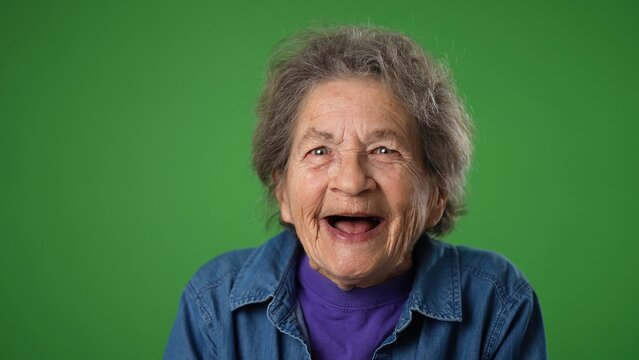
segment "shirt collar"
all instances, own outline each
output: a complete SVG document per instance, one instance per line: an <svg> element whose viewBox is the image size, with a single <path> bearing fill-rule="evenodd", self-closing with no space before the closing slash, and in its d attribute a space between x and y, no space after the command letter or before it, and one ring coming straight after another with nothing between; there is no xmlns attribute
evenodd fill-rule
<svg viewBox="0 0 639 360"><path fill-rule="evenodd" d="M413 253L415 268L415 280L408 301L411 310L415 310L425 316L435 319L446 321L462 322L461 285L459 255L455 247L433 239L424 234L416 246Z"/></svg>
<svg viewBox="0 0 639 360"><path fill-rule="evenodd" d="M301 246L295 234L288 230L285 230L255 250L245 262L238 275L230 293L230 305L232 311L247 304L263 302L270 298L274 298L281 293L295 294L295 267Z"/></svg>
<svg viewBox="0 0 639 360"><path fill-rule="evenodd" d="M245 305L267 301L269 299L275 299L275 308L290 311L296 302L296 286L295 275L298 256L302 250L296 235L289 230L285 230L254 251L242 267L230 292L230 305L232 311ZM412 289L407 301L411 309L431 318L446 321L462 321L462 316L459 256L455 247L430 238L425 234L418 242L414 250L415 278Z"/></svg>

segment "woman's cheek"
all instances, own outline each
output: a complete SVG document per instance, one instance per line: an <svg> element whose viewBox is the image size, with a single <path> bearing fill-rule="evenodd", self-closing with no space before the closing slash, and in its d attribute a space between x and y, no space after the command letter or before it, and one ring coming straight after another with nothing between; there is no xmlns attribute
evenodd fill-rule
<svg viewBox="0 0 639 360"><path fill-rule="evenodd" d="M428 215L428 188L426 184L426 177L419 167L405 163L395 169L395 171L388 171L384 177L386 197L397 221L394 233L398 247L405 251L406 247L425 230L425 226Z"/></svg>

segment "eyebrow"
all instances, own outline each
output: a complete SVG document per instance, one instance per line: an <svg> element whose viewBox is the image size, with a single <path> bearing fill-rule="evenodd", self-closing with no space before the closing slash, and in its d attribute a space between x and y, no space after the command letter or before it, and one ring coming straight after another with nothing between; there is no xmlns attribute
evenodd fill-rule
<svg viewBox="0 0 639 360"><path fill-rule="evenodd" d="M398 141L400 137L398 133L396 131L389 129L381 129L371 132L373 133L368 134L367 139L374 141L380 140L383 139L390 139L396 141Z"/></svg>
<svg viewBox="0 0 639 360"><path fill-rule="evenodd" d="M317 129L312 127L306 131L301 140L301 142L314 141L322 141L333 140L333 137L334 138L332 134L327 132L317 130Z"/></svg>
<svg viewBox="0 0 639 360"><path fill-rule="evenodd" d="M334 138L333 134L329 133L330 132L321 131L313 127L311 127L306 131L301 140L301 142L314 141L332 141ZM396 131L389 129L379 129L367 134L366 140L371 141L376 141L384 139L390 139L396 141L398 141L400 137Z"/></svg>

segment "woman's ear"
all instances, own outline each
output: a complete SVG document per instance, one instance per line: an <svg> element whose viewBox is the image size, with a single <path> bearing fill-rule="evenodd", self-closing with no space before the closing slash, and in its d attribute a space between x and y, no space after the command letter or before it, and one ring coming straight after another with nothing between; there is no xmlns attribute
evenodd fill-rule
<svg viewBox="0 0 639 360"><path fill-rule="evenodd" d="M275 194L280 210L280 216L282 221L286 223L293 223L292 220L288 198L288 193L287 195L285 181L282 180L282 174L273 174L272 179L275 186Z"/></svg>
<svg viewBox="0 0 639 360"><path fill-rule="evenodd" d="M428 210L429 212L426 225L427 229L434 227L441 219L446 206L447 196L445 192L439 189L439 187L434 187L434 190L430 196L428 202Z"/></svg>

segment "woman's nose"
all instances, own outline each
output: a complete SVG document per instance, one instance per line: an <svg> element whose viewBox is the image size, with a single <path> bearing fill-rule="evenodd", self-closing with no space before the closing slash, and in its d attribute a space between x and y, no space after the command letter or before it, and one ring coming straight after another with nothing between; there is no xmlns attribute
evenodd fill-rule
<svg viewBox="0 0 639 360"><path fill-rule="evenodd" d="M340 160L338 164L332 180L332 190L346 194L351 196L358 195L364 192L373 190L376 186L374 179L369 176L365 162L365 155L359 154L350 154L347 156L343 156Z"/></svg>

